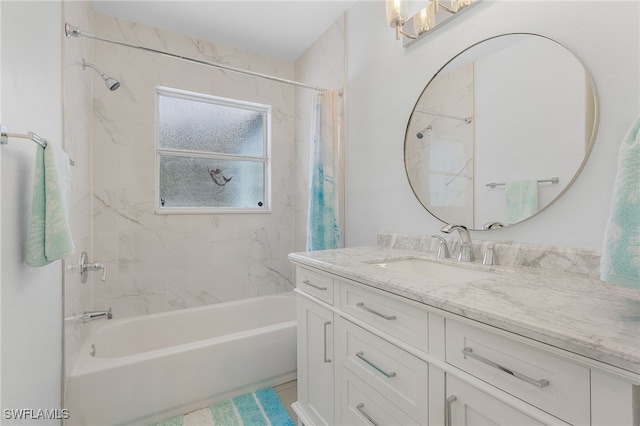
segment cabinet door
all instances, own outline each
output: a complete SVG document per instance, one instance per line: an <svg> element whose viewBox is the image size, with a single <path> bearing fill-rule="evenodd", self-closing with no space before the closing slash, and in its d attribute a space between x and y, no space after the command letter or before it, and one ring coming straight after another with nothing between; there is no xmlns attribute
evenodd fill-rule
<svg viewBox="0 0 640 426"><path fill-rule="evenodd" d="M328 309L299 295L297 299L298 341L298 401L307 416L317 425L334 425L334 365L333 344L334 324L333 313Z"/></svg>
<svg viewBox="0 0 640 426"><path fill-rule="evenodd" d="M448 374L446 381L447 396L446 405L446 426L459 425L471 426L482 425L526 426L543 424L502 402L497 400L476 388Z"/></svg>
<svg viewBox="0 0 640 426"><path fill-rule="evenodd" d="M372 387L368 385L349 370L343 366L340 376L341 388L341 399L338 404L340 416L338 424L348 426L370 426L374 425L383 426L416 426L420 424L379 393Z"/></svg>

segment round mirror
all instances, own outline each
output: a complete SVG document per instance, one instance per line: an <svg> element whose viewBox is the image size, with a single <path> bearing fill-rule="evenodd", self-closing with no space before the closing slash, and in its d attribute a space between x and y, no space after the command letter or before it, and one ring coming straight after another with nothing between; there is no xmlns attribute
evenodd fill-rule
<svg viewBox="0 0 640 426"><path fill-rule="evenodd" d="M584 66L570 51L551 39L533 34L507 34L488 39L469 47L445 64L431 80L418 99L408 123L404 149L406 173L416 197L430 213L445 223L459 224L475 230L509 226L527 219L545 209L563 194L574 181L586 162L594 140L597 126L597 101L594 86Z"/></svg>

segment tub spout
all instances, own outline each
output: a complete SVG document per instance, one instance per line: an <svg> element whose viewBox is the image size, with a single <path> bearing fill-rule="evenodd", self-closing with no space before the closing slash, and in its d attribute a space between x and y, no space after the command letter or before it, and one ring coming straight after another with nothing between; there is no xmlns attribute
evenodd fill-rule
<svg viewBox="0 0 640 426"><path fill-rule="evenodd" d="M104 311L96 311L84 312L82 316L83 322L87 322L102 318L107 318L105 319L109 320L113 318L112 310L110 307L108 310Z"/></svg>

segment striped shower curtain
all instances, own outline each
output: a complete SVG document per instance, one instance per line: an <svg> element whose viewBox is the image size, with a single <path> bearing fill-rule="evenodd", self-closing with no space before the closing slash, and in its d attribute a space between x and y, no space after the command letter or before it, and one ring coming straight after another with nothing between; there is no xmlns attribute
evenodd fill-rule
<svg viewBox="0 0 640 426"><path fill-rule="evenodd" d="M335 91L325 91L316 93L314 100L314 108L312 116L311 135L310 175L309 202L307 228L307 251L344 247L342 223L343 219L344 187L343 170L344 166L343 128L343 104L342 95Z"/></svg>

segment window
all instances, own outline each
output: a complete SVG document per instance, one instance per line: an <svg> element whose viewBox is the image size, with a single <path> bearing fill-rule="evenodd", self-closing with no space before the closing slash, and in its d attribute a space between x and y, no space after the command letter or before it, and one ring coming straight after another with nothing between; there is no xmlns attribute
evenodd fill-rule
<svg viewBox="0 0 640 426"><path fill-rule="evenodd" d="M269 211L269 187L270 165L269 157L271 106L158 87L157 92L157 139L158 200L157 212L162 213L261 212Z"/></svg>

